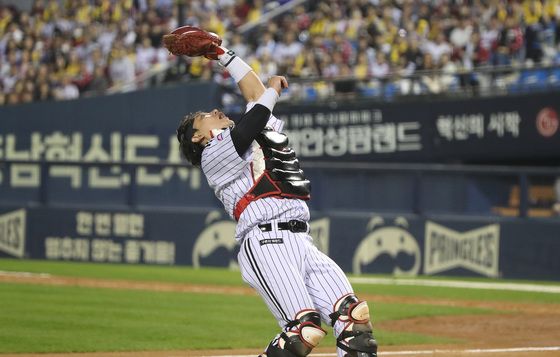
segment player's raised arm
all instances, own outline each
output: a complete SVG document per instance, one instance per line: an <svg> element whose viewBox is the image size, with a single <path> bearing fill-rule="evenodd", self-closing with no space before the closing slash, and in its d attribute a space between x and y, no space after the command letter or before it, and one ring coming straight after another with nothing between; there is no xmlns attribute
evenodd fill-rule
<svg viewBox="0 0 560 357"><path fill-rule="evenodd" d="M258 76L247 63L237 56L234 52L223 47L221 47L224 53L217 56L220 64L227 70L237 83L243 96L247 102L254 102L263 94L266 88Z"/></svg>
<svg viewBox="0 0 560 357"><path fill-rule="evenodd" d="M243 117L231 132L233 142L236 149L240 156L248 149L257 136L265 127L276 103L283 89L288 87L288 83L285 77L281 76L272 76L268 83L269 88L263 91L261 95L255 100L255 104Z"/></svg>
<svg viewBox="0 0 560 357"><path fill-rule="evenodd" d="M262 97L266 90L264 85L258 76L251 67L233 52L222 46L214 45L206 55L207 58L218 60L221 65L227 70L237 83L246 101L256 103ZM280 132L283 127L284 123L272 115L272 108L270 108L271 111L264 125L266 125ZM272 82L277 82L280 87L279 94L283 88L288 88L287 80L283 77L274 76L278 78ZM239 124L248 116L244 116L238 124ZM271 87L271 81L267 84Z"/></svg>
<svg viewBox="0 0 560 357"><path fill-rule="evenodd" d="M246 62L235 54L233 51L221 46L214 45L206 54L205 57L210 59L217 60L230 74L238 85L243 96L247 102L254 102L263 94L266 88L258 76Z"/></svg>

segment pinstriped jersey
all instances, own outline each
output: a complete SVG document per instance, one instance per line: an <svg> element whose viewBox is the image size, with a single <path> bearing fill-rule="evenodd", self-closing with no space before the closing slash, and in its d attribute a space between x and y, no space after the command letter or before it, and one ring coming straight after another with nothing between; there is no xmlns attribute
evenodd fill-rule
<svg viewBox="0 0 560 357"><path fill-rule="evenodd" d="M221 201L230 217L234 218L233 212L237 203L251 188L264 170L264 156L259 146L256 142L240 157L235 148L228 127L209 141L202 152L201 167L210 187L214 190L216 196ZM240 216L236 229L236 239L240 240L252 229L259 224L274 220L286 220L295 219L309 221L309 209L304 200L268 197L251 202ZM271 115L267 123L268 126L277 131L281 131L284 123ZM250 102L247 106L247 111L255 104Z"/></svg>

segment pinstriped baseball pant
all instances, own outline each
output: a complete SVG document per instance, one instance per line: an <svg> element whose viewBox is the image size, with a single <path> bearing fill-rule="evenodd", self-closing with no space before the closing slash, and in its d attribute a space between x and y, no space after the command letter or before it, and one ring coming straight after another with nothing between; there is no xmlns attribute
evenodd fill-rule
<svg viewBox="0 0 560 357"><path fill-rule="evenodd" d="M287 322L292 320L299 311L306 309L315 309L319 311L323 321L329 327L331 322L328 315L333 312L333 305L341 297L354 291L344 273L336 263L313 245L311 236L306 233L294 233L284 230L278 230L274 224L271 232L262 232L256 227L244 237L238 256L238 260L243 280L257 290L283 330ZM337 322L333 328L336 337L343 327L341 323ZM344 352L338 348L338 355L342 356Z"/></svg>

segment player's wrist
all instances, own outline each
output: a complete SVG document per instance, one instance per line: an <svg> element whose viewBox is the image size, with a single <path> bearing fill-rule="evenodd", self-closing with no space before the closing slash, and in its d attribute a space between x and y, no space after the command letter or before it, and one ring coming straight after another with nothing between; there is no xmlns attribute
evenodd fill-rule
<svg viewBox="0 0 560 357"><path fill-rule="evenodd" d="M229 49L223 46L218 47L223 51L223 53L218 55L218 61L222 66L226 67L230 64L233 59L237 57L237 56L233 50L229 50Z"/></svg>
<svg viewBox="0 0 560 357"><path fill-rule="evenodd" d="M236 55L235 52L224 47L220 47L224 50L224 53L218 56L218 60L221 65L227 70L234 79L237 84L253 69L249 65Z"/></svg>

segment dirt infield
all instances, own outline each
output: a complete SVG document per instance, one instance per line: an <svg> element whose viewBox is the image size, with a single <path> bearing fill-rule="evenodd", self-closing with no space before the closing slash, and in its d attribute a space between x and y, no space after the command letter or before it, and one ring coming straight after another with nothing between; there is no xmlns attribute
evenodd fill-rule
<svg viewBox="0 0 560 357"><path fill-rule="evenodd" d="M476 307L496 309L504 313L489 315L445 316L413 318L377 323L377 328L391 331L417 333L427 335L454 338L465 342L460 344L431 346L427 345L413 346L381 346L379 356L422 356L426 355L441 356L466 356L495 357L500 356L547 357L560 356L560 349L553 350L547 347L560 347L560 309L558 304L511 303L467 300L450 300L434 298L416 298L361 294L363 298L374 304L380 302L426 304L441 306ZM105 288L203 293L246 295L256 295L252 289L243 287L232 287L112 280L31 275L0 275L0 282ZM167 351L55 354L5 354L1 356L17 356L66 357L70 355L78 357L133 357L185 357L208 356L254 356L261 351L249 350L209 350L207 351ZM334 356L334 348L322 348L315 349L313 353L325 356Z"/></svg>

